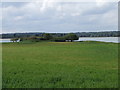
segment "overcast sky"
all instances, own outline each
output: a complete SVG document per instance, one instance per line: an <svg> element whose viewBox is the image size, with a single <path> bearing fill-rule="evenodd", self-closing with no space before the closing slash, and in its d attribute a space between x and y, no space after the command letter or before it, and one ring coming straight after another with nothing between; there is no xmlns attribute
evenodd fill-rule
<svg viewBox="0 0 120 90"><path fill-rule="evenodd" d="M2 33L21 32L92 32L97 31L95 32L102 31L114 31L118 30L118 3L116 2L98 2L99 0L95 2L48 2L48 0L43 0L43 2L26 2L28 3L22 2L5 2L0 5L0 9L4 9L2 11ZM1 18L1 13L0 15L0 20Z"/></svg>

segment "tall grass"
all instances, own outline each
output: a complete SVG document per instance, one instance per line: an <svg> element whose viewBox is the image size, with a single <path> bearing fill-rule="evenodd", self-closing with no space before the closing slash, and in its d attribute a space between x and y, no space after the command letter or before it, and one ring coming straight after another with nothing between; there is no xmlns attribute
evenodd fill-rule
<svg viewBox="0 0 120 90"><path fill-rule="evenodd" d="M109 43L89 42L60 42L62 43L56 42L41 42L39 43L28 43L30 44L22 43L13 43L3 44L3 88L114 88L118 87L118 44Z"/></svg>

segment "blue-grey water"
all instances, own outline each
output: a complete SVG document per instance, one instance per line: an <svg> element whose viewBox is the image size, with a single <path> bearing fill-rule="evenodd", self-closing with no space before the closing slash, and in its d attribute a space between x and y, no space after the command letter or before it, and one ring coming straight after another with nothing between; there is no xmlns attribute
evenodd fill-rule
<svg viewBox="0 0 120 90"><path fill-rule="evenodd" d="M107 42L120 43L120 40L119 42L118 37L80 37L79 40L76 41L96 41Z"/></svg>
<svg viewBox="0 0 120 90"><path fill-rule="evenodd" d="M4 42L2 43L7 42L11 42L10 39L0 39L0 42Z"/></svg>
<svg viewBox="0 0 120 90"><path fill-rule="evenodd" d="M120 40L119 42L118 37L80 37L79 40L75 40L78 41L96 41L107 42L120 43ZM11 42L10 39L0 39L0 42L7 43L7 42Z"/></svg>

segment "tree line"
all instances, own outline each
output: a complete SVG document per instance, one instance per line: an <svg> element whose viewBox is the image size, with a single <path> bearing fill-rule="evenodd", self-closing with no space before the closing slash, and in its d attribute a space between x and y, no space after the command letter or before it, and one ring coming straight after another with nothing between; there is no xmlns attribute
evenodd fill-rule
<svg viewBox="0 0 120 90"><path fill-rule="evenodd" d="M120 35L120 31L110 31L106 32L81 32L73 33L79 37L119 37ZM23 38L28 37L34 37L32 36L40 37L44 37L42 36L46 33L10 33L6 34L0 34L0 38L4 38L2 39L9 38L22 38L25 37ZM54 37L62 37L68 34L69 33L50 33L50 35L52 35Z"/></svg>
<svg viewBox="0 0 120 90"><path fill-rule="evenodd" d="M44 33L42 37L36 36L25 37L15 38L11 38L11 41L16 42L19 40L20 42L25 41L39 42L42 41L48 41L61 42L73 42L73 40L78 40L79 38L76 34L72 33L67 34L64 36L60 37L56 37L51 34L47 33L45 33L45 35Z"/></svg>

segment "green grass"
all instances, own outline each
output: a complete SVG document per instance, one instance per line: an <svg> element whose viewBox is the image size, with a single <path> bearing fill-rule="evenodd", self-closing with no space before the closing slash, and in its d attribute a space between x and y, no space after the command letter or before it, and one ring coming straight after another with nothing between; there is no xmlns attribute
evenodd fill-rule
<svg viewBox="0 0 120 90"><path fill-rule="evenodd" d="M3 88L117 88L118 86L118 44L109 43L93 42L40 42L38 43L9 43L3 44Z"/></svg>

